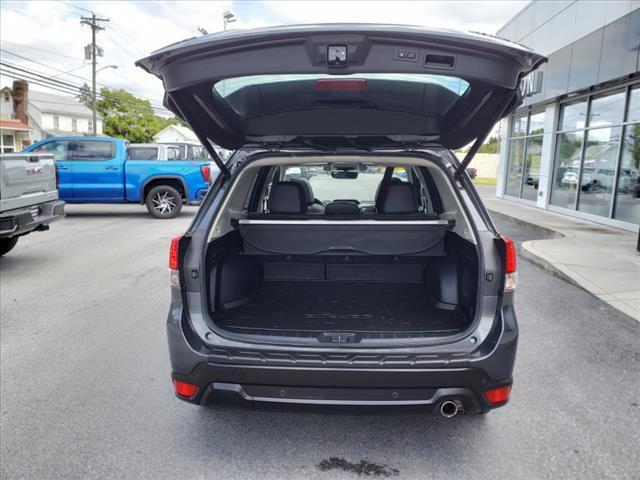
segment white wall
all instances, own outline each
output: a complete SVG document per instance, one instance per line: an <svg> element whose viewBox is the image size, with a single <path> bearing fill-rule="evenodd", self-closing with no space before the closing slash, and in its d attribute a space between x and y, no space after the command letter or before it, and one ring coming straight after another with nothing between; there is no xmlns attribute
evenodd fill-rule
<svg viewBox="0 0 640 480"><path fill-rule="evenodd" d="M187 138L174 129L170 128L162 131L157 134L153 137L154 142L159 143L187 142L193 142L193 140Z"/></svg>
<svg viewBox="0 0 640 480"><path fill-rule="evenodd" d="M73 117L68 115L48 113L42 113L41 118L40 127L45 130L57 130L70 133L93 133L89 127L90 118L76 117L77 127L74 131L73 127ZM97 126L97 133L102 135L102 121L98 119ZM54 116L58 116L58 124L57 129L54 125Z"/></svg>
<svg viewBox="0 0 640 480"><path fill-rule="evenodd" d="M534 0L497 32L498 36L520 43L544 55L548 55L631 12L640 7L640 1L636 0Z"/></svg>

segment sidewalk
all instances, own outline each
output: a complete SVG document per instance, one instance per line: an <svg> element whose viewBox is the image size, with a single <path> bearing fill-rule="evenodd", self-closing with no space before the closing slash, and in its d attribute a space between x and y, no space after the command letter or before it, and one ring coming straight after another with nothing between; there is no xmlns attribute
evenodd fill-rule
<svg viewBox="0 0 640 480"><path fill-rule="evenodd" d="M502 216L531 228L538 229L541 239L524 242L522 246L522 256L560 277L586 290L620 311L640 321L640 253L636 253L637 234L556 214L493 197L483 197L483 201L494 217Z"/></svg>

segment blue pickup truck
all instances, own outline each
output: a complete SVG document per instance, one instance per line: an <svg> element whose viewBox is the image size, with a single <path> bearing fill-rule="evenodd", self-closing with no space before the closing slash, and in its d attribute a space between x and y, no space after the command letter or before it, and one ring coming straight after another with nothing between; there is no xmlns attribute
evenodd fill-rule
<svg viewBox="0 0 640 480"><path fill-rule="evenodd" d="M184 203L191 204L199 204L207 193L210 181L211 171L209 163L205 161L156 161L127 159L127 141L115 138L82 136L84 137L53 137L37 142L23 150L27 152L52 153L56 162L59 179L59 197L67 203L135 203L145 204L149 212L155 217L164 219L176 217L180 212Z"/></svg>

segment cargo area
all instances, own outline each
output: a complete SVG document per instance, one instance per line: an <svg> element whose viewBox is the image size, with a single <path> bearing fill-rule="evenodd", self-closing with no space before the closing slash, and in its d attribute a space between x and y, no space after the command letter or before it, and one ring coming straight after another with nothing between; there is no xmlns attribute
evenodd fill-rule
<svg viewBox="0 0 640 480"><path fill-rule="evenodd" d="M475 314L477 260L474 246L449 231L445 234L440 245L420 255L401 255L377 253L373 255L320 254L316 255L290 254L260 255L246 252L244 238L236 231L211 243L208 254L209 305L211 318L218 328L239 334L303 337L314 337L321 341L335 341L337 335L343 335L342 341L357 341L363 338L418 338L453 335L465 331Z"/></svg>

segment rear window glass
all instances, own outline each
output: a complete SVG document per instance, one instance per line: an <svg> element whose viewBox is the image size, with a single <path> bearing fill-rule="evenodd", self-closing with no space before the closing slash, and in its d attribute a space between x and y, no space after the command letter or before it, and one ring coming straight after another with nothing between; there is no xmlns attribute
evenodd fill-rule
<svg viewBox="0 0 640 480"><path fill-rule="evenodd" d="M346 75L310 74L258 75L232 78L219 81L213 87L215 94L225 99L234 111L241 116L247 118L268 114L301 109L325 108L343 103L343 105L393 110L398 109L440 115L448 110L469 87L469 83L460 78L443 75L421 74L377 73L363 73Z"/></svg>
<svg viewBox="0 0 640 480"><path fill-rule="evenodd" d="M310 165L288 166L285 170L282 180L289 181L299 178L307 180L316 199L324 203L328 203L338 200L356 200L363 205L373 205L375 201L377 192L383 178L386 168L385 166L368 164L362 164L348 168L325 164L323 165ZM398 166L393 169L392 177L396 181L409 182L409 167Z"/></svg>

